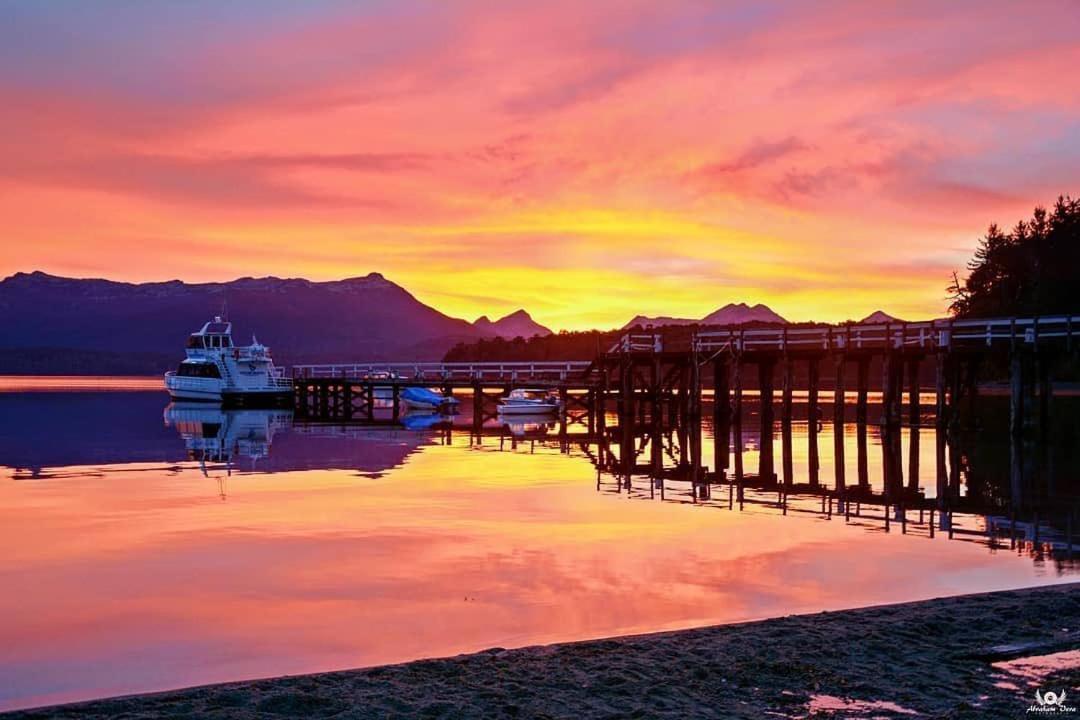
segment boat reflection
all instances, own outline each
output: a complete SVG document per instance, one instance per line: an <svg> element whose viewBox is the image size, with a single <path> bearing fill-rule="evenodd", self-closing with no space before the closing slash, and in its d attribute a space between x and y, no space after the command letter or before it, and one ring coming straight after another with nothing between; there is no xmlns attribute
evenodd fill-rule
<svg viewBox="0 0 1080 720"><path fill-rule="evenodd" d="M542 413L533 415L526 414L510 415L503 417L503 427L512 435L516 437L543 437L556 427L557 423L550 413Z"/></svg>
<svg viewBox="0 0 1080 720"><path fill-rule="evenodd" d="M165 426L174 427L184 441L188 459L197 461L206 475L206 463L223 464L229 468L242 458L249 463L249 468L253 470L259 460L269 457L275 433L290 428L292 421L292 411L263 409L227 409L205 403L173 402L164 409Z"/></svg>

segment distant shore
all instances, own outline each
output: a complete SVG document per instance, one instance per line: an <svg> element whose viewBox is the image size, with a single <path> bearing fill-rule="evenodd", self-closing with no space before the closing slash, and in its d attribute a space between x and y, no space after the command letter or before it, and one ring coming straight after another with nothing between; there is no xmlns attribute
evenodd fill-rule
<svg viewBox="0 0 1080 720"><path fill-rule="evenodd" d="M111 374L56 374L0 373L0 391L66 390L71 389L90 389L97 385L104 389L155 390L164 388L160 374L137 374L131 375ZM978 394L987 396L1002 397L1008 396L1011 390L1007 382L986 382L978 385ZM1054 394L1063 397L1080 396L1080 382L1068 381L1052 382ZM795 395L795 400L805 399L805 389L798 388ZM757 396L757 389L749 389L744 391L749 398ZM923 387L923 395L933 393L933 387ZM826 404L831 401L831 395L827 394L821 401ZM711 398L711 391L707 390L702 395L707 399ZM854 398L854 391L848 390L849 399ZM879 401L878 397L872 396L871 401ZM874 393L881 392L875 388ZM829 390L829 386L822 389Z"/></svg>
<svg viewBox="0 0 1080 720"><path fill-rule="evenodd" d="M1021 717L1035 701L1035 690L1067 692L1070 705L1080 705L1080 583L974 595L689 630L512 650L492 649L475 654L382 667L216 685L11 713L9 718L198 718L335 717L512 718L717 717ZM1050 656L1039 664L1026 659Z"/></svg>

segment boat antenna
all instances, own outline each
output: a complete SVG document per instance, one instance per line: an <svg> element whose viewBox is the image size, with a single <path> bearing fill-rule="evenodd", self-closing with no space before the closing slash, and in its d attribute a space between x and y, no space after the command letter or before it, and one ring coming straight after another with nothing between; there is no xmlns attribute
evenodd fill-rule
<svg viewBox="0 0 1080 720"><path fill-rule="evenodd" d="M228 321L227 306L227 292L227 291L223 294L222 309L221 318L222 316L223 321Z"/></svg>

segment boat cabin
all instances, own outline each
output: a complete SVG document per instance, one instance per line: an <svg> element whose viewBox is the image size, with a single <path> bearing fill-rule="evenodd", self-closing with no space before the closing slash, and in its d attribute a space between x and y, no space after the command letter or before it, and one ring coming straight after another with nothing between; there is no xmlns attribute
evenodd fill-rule
<svg viewBox="0 0 1080 720"><path fill-rule="evenodd" d="M509 395L509 399L514 400L543 401L548 401L554 398L553 394L550 390L542 389L526 389L522 388L512 390Z"/></svg>
<svg viewBox="0 0 1080 720"><path fill-rule="evenodd" d="M212 321L207 323L197 332L190 335L187 341L186 348L190 350L215 349L227 349L233 347L231 335L231 323L222 321L221 317L217 317Z"/></svg>

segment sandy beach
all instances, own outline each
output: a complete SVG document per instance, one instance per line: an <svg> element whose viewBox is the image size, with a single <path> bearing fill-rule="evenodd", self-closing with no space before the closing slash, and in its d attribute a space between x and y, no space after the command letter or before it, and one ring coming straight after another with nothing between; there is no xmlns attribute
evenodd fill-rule
<svg viewBox="0 0 1080 720"><path fill-rule="evenodd" d="M373 668L231 683L11 713L8 718L384 718L396 717L458 718L781 717L1021 717L1035 701L1035 690L1067 693L1069 704L1080 704L1080 588L1079 584L965 596L690 630L511 650L496 648L473 654Z"/></svg>

